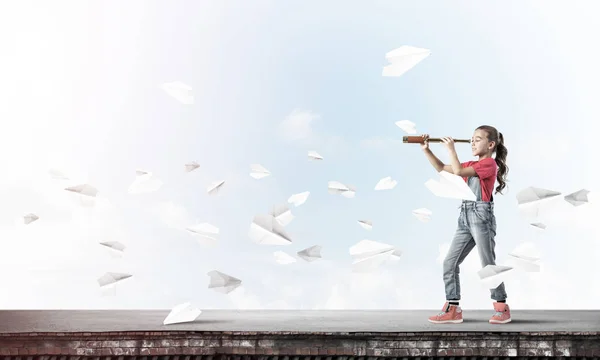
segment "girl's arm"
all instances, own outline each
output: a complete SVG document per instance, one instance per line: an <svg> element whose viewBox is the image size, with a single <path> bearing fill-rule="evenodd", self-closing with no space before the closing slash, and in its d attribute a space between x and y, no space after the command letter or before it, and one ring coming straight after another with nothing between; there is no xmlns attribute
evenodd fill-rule
<svg viewBox="0 0 600 360"><path fill-rule="evenodd" d="M451 165L446 165L439 159L435 156L429 148L427 148L423 150L427 158L432 165L436 170L438 172L442 171L443 170L452 173L454 173Z"/></svg>

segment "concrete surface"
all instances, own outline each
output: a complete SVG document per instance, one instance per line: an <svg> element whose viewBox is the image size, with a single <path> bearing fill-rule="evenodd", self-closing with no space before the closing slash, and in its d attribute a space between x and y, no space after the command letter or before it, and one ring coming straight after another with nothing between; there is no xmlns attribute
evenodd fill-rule
<svg viewBox="0 0 600 360"><path fill-rule="evenodd" d="M485 310L465 310L463 324L431 324L426 319L438 311L414 310L387 310L383 311L363 310L324 310L320 311L288 310L208 310L203 312L194 323L166 325L161 324L170 310L0 310L0 333L37 332L104 332L127 331L174 331L178 330L199 331L315 332L428 332L451 331L550 332L600 332L600 310L525 310L512 312L513 322L503 325L488 324L488 319L493 315L493 311Z"/></svg>

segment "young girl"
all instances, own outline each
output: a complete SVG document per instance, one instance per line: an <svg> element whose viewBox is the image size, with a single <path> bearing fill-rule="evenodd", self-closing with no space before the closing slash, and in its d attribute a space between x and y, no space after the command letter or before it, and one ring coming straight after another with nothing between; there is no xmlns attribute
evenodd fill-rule
<svg viewBox="0 0 600 360"><path fill-rule="evenodd" d="M459 267L471 250L477 245L482 267L489 265L495 265L495 250L496 221L494 213L493 190L496 179L499 184L496 188L496 193L500 193L505 188L508 169L506 164L507 150L503 143L503 136L495 127L485 125L477 128L474 132L471 142L473 156L478 156L478 161L459 162L452 138L446 137L441 139L449 152L451 165L445 165L429 150L428 135L423 135L424 141L422 148L431 164L439 172L443 170L463 177L476 196L476 201L463 200L457 229L447 255L443 264L443 278L445 285L446 302L441 312L429 318L430 323L463 323L462 310L459 306L460 295ZM506 302L507 295L503 283L496 288L491 290L491 299L496 300L493 304L495 313L488 322L495 324L503 324L511 321L510 310ZM495 159L491 156L495 153Z"/></svg>

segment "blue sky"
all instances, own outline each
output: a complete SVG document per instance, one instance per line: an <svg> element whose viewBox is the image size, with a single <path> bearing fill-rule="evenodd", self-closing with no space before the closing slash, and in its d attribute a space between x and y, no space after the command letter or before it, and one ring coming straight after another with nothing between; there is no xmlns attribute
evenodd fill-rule
<svg viewBox="0 0 600 360"><path fill-rule="evenodd" d="M301 1L239 1L61 2L54 3L16 2L3 4L4 77L8 79L2 86L2 157L10 173L2 181L2 208L4 243L7 291L27 291L23 298L2 299L4 308L167 308L188 300L203 308L439 308L444 300L439 247L453 238L459 201L434 197L422 184L437 176L417 145L400 144L404 133L393 124L399 120L412 120L420 133L469 139L476 126L490 123L504 134L509 152L509 192L496 198L498 263L521 242L532 240L544 256L541 274L521 274L506 285L510 303L517 308L594 308L598 291L581 275L591 271L599 233L588 220L598 213L592 204L579 212L551 214L553 228L537 234L517 212L515 194L529 185L570 193L585 187L593 192L597 171L581 154L593 150L593 142L577 140L584 134L594 133L589 124L600 111L591 96L597 89L596 51L587 47L597 29L591 14L594 2L578 2L578 8L551 2L510 1L500 3L379 1L364 3ZM85 173L114 207L104 212L82 209L57 195L50 196L37 179L52 165ZM302 191L312 192L306 204L292 210L297 217L288 227L294 242L288 247L261 247L250 242L247 233L252 217ZM405 252L401 259L370 275L350 276L348 248L364 238L396 245ZM381 77L386 53L405 44L430 49L432 55L400 78ZM478 257L474 251L464 265L463 288L464 307L491 308L489 292L477 284ZM212 222L222 230L218 248L206 249L167 224L183 221ZM314 244L323 245L323 261L282 266L273 263L272 251L283 250L292 254ZM309 137L292 141L281 136L281 123L296 110L314 117ZM151 171L166 183L157 193L133 196L126 193L138 167ZM106 271L130 271L134 276L119 287L117 297L99 297L95 280ZM209 290L207 272L215 269L240 278L245 286L228 296ZM194 87L195 105L182 105L164 93L158 86L177 79ZM96 242L120 238L128 247L124 260L107 259ZM358 189L354 200L326 193L329 180L352 184ZM13 219L25 212L40 212L37 228L13 229ZM248 176L252 162L264 165L274 175L257 181ZM399 183L393 191L372 191L378 180L389 175ZM433 221L420 223L410 211L423 207L433 210ZM222 178L227 183L217 198L206 195L206 186ZM199 171L185 175L182 164L196 159L201 165ZM457 144L460 161L471 160L468 144ZM316 149L326 160L309 163L306 152ZM371 233L356 224L360 218L374 221ZM442 145L431 145L442 161L448 158ZM581 297L565 299L564 293L582 293Z"/></svg>

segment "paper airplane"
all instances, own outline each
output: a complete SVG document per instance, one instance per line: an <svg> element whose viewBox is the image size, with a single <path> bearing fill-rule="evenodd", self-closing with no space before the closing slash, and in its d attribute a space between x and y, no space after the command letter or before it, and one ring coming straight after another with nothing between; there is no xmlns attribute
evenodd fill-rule
<svg viewBox="0 0 600 360"><path fill-rule="evenodd" d="M309 159L312 160L323 160L323 157L315 151L309 151L308 154Z"/></svg>
<svg viewBox="0 0 600 360"><path fill-rule="evenodd" d="M296 253L298 254L297 255L304 260L308 262L311 262L319 259L322 257L321 254L322 247L319 245L315 245L300 251Z"/></svg>
<svg viewBox="0 0 600 360"><path fill-rule="evenodd" d="M427 49L410 46L401 46L401 47L391 51L386 54L386 59L390 64L384 67L382 72L382 76L400 76L415 66L431 54L431 51Z"/></svg>
<svg viewBox="0 0 600 360"><path fill-rule="evenodd" d="M272 210L269 215L272 215L281 225L285 227L286 226L295 218L291 211L288 207L287 204L279 204L281 205L274 206Z"/></svg>
<svg viewBox="0 0 600 360"><path fill-rule="evenodd" d="M331 194L340 194L343 196L347 198L351 198L355 197L355 195L356 191L354 187L345 185L337 181L329 181L328 184L328 192Z"/></svg>
<svg viewBox="0 0 600 360"><path fill-rule="evenodd" d="M88 184L82 184L78 185L65 188L66 191L77 193L81 195L92 197L94 197L97 195L98 191L96 188Z"/></svg>
<svg viewBox="0 0 600 360"><path fill-rule="evenodd" d="M550 199L562 194L556 191L539 188L533 187L529 187L520 191L516 196L519 205L527 204L549 199Z"/></svg>
<svg viewBox="0 0 600 360"><path fill-rule="evenodd" d="M403 121L399 121L395 122L395 125L399 127L401 129L408 134L415 134L417 133L416 128L416 124L410 121L406 120L401 120Z"/></svg>
<svg viewBox="0 0 600 360"><path fill-rule="evenodd" d="M166 93L177 100L183 104L189 105L194 103L194 98L192 90L192 87L180 81L173 81L175 82L164 83L161 87Z"/></svg>
<svg viewBox="0 0 600 360"><path fill-rule="evenodd" d="M241 285L242 281L241 280L231 276L215 270L213 270L207 274L210 278L210 282L208 288L222 293L227 294L231 292Z"/></svg>
<svg viewBox="0 0 600 360"><path fill-rule="evenodd" d="M527 272L540 272L540 265L536 262L540 260L539 253L536 249L534 242L525 242L516 247L511 253L509 253L511 263L517 268Z"/></svg>
<svg viewBox="0 0 600 360"><path fill-rule="evenodd" d="M539 222L533 222L535 223L531 223L530 225L543 230L544 228L545 230L547 226L543 223Z"/></svg>
<svg viewBox="0 0 600 360"><path fill-rule="evenodd" d="M311 192L307 191L302 193L294 194L288 198L288 203L292 203L297 207L305 203Z"/></svg>
<svg viewBox="0 0 600 360"><path fill-rule="evenodd" d="M116 295L116 287L117 283L131 277L133 275L121 273L107 272L101 277L96 281L99 283L102 295Z"/></svg>
<svg viewBox="0 0 600 360"><path fill-rule="evenodd" d="M372 226L373 226L371 221L369 220L358 220L359 225L365 229L368 230L372 230Z"/></svg>
<svg viewBox="0 0 600 360"><path fill-rule="evenodd" d="M272 174L265 168L262 165L258 164L251 164L251 169L250 176L255 179L261 179L270 175Z"/></svg>
<svg viewBox="0 0 600 360"><path fill-rule="evenodd" d="M289 245L292 241L289 236L285 231L283 225L280 224L273 215L256 215L251 223L248 235L254 242L263 245Z"/></svg>
<svg viewBox="0 0 600 360"><path fill-rule="evenodd" d="M423 222L429 222L431 219L432 212L428 209L424 208L420 208L412 211L413 215L418 219Z"/></svg>
<svg viewBox="0 0 600 360"><path fill-rule="evenodd" d="M225 182L226 181L222 180L220 181L216 181L212 183L208 186L207 191L208 194L211 195L216 195L223 186Z"/></svg>
<svg viewBox="0 0 600 360"><path fill-rule="evenodd" d="M476 197L472 190L468 186L462 177L450 173L443 170L439 172L440 180L438 181L430 179L424 185L436 196L444 198L449 198L475 201Z"/></svg>
<svg viewBox="0 0 600 360"><path fill-rule="evenodd" d="M113 256L117 257L121 257L122 256L125 249L125 245L117 241L110 241L106 242L100 242L99 244L109 249L109 253Z"/></svg>
<svg viewBox="0 0 600 360"><path fill-rule="evenodd" d="M136 169L136 177L133 183L129 186L128 193L132 194L136 194L154 192L160 189L163 184L162 181L154 177L152 173L141 169Z"/></svg>
<svg viewBox="0 0 600 360"><path fill-rule="evenodd" d="M30 223L32 223L39 219L40 218L36 215L32 213L30 213L22 217L24 225L32 224Z"/></svg>
<svg viewBox="0 0 600 360"><path fill-rule="evenodd" d="M185 171L186 172L191 172L199 168L200 166L197 162L193 161L193 162L188 163L184 165Z"/></svg>
<svg viewBox="0 0 600 360"><path fill-rule="evenodd" d="M564 199L568 202L574 206L579 206L589 202L588 197L587 195L591 192L585 189L582 189L578 191L565 196Z"/></svg>
<svg viewBox="0 0 600 360"><path fill-rule="evenodd" d="M354 259L352 266L352 272L369 272L377 269L381 265L393 256L398 257L402 256L402 252L391 245L365 239L350 247L349 252Z"/></svg>
<svg viewBox="0 0 600 360"><path fill-rule="evenodd" d="M394 188L397 184L397 181L388 176L389 177L382 178L376 185L374 189L375 190L390 190Z"/></svg>
<svg viewBox="0 0 600 360"><path fill-rule="evenodd" d="M48 172L52 179L59 180L69 180L69 178L67 175L60 171L56 169L49 169Z"/></svg>
<svg viewBox="0 0 600 360"><path fill-rule="evenodd" d="M187 302L186 303L180 304L174 307L168 315L163 321L163 325L167 325L179 323L183 323L192 322L196 320L202 312L197 308L191 306L191 303Z"/></svg>
<svg viewBox="0 0 600 360"><path fill-rule="evenodd" d="M511 254L509 254L511 262L514 267L515 268L520 269L526 272L540 272L540 264L536 263L537 260L529 260L519 256Z"/></svg>
<svg viewBox="0 0 600 360"><path fill-rule="evenodd" d="M280 264L284 265L294 263L297 261L295 258L288 254L282 251L278 251L274 252L275 261Z"/></svg>
<svg viewBox="0 0 600 360"><path fill-rule="evenodd" d="M488 265L478 271L478 274L483 283L488 286L489 289L494 289L498 287L501 283L505 281L506 276L507 272L513 269L513 267L500 265Z"/></svg>
<svg viewBox="0 0 600 360"><path fill-rule="evenodd" d="M197 237L199 243L210 246L214 246L218 243L219 228L209 223L202 223L193 225L186 228L186 230L192 234Z"/></svg>
<svg viewBox="0 0 600 360"><path fill-rule="evenodd" d="M541 188L529 187L522 190L516 195L519 213L524 216L530 219L538 219L541 211L546 211L552 208L560 198L561 192Z"/></svg>

